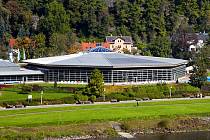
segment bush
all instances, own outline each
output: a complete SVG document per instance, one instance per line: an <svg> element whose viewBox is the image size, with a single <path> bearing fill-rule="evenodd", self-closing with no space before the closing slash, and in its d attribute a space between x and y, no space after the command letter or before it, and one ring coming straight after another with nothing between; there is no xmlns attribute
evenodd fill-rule
<svg viewBox="0 0 210 140"><path fill-rule="evenodd" d="M32 87L32 91L42 91L43 89L43 87L39 85L35 84L33 84Z"/></svg>
<svg viewBox="0 0 210 140"><path fill-rule="evenodd" d="M202 85L201 91L202 89L202 93L205 93L205 95L210 95L210 83L206 83L203 87Z"/></svg>
<svg viewBox="0 0 210 140"><path fill-rule="evenodd" d="M175 85L172 89L172 93L176 96L179 95L190 94L194 94L200 92L200 89L196 87L194 87L188 84L179 84ZM176 89L173 89L174 88Z"/></svg>
<svg viewBox="0 0 210 140"><path fill-rule="evenodd" d="M88 101L88 96L80 94L75 94L74 96L74 100L77 101Z"/></svg>
<svg viewBox="0 0 210 140"><path fill-rule="evenodd" d="M162 120L157 124L159 128L168 128L170 124L169 120Z"/></svg>
<svg viewBox="0 0 210 140"><path fill-rule="evenodd" d="M130 94L122 93L112 93L110 94L109 94L105 97L109 100L113 99L117 99L119 101L129 100L134 99L128 96Z"/></svg>
<svg viewBox="0 0 210 140"><path fill-rule="evenodd" d="M66 104L71 104L75 103L75 101L74 97L65 97L67 98L63 98L63 103Z"/></svg>
<svg viewBox="0 0 210 140"><path fill-rule="evenodd" d="M32 92L32 87L33 86L24 84L23 86L22 84L21 91L20 90L19 94L30 94L28 93Z"/></svg>
<svg viewBox="0 0 210 140"><path fill-rule="evenodd" d="M129 99L140 98L145 98L147 97L153 99L164 98L169 97L170 89L171 88L173 98L174 97L182 97L183 95L190 94L194 94L198 92L199 92L199 88L193 87L191 85L187 84L180 84L168 85L164 83L160 83L162 84L152 85L146 85L134 86L126 87L122 93L121 91L119 95L119 92L112 92L111 95L107 95L111 98L113 98L121 100ZM171 87L172 85L172 89Z"/></svg>
<svg viewBox="0 0 210 140"><path fill-rule="evenodd" d="M89 97L89 99L93 104L96 100L96 96L93 95Z"/></svg>

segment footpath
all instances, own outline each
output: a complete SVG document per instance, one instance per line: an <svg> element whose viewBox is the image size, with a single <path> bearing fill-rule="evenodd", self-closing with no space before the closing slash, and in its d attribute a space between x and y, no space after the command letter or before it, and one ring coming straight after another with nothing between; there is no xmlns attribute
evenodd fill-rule
<svg viewBox="0 0 210 140"><path fill-rule="evenodd" d="M128 100L128 101L112 102L96 102L92 104L63 104L49 105L45 105L31 106L27 106L24 108L9 108L11 109L1 108L0 106L0 110L12 110L25 109L29 109L44 108L49 108L62 107L77 106L86 106L99 105L114 104L123 104L134 103L138 102L135 100ZM210 99L210 96L206 96L205 98L173 98L167 99L169 98L165 99L155 99L144 101L138 101L140 103L141 102L153 102L168 101L186 100L193 100L206 99Z"/></svg>

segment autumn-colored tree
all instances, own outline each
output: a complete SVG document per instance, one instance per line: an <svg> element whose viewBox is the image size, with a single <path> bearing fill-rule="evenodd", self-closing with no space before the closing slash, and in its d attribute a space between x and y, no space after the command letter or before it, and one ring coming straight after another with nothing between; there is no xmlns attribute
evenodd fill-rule
<svg viewBox="0 0 210 140"><path fill-rule="evenodd" d="M69 53L67 54L72 54L77 53L81 51L81 44L76 42L70 46L67 51Z"/></svg>

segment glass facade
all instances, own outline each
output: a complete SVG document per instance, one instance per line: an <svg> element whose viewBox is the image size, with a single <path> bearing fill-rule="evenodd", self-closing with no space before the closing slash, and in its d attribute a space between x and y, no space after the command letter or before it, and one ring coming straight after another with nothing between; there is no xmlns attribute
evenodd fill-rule
<svg viewBox="0 0 210 140"><path fill-rule="evenodd" d="M42 81L44 81L44 75L7 75L9 76L3 75L5 76L0 76L0 82L6 82L4 83L9 82L25 82L23 81L27 82Z"/></svg>
<svg viewBox="0 0 210 140"><path fill-rule="evenodd" d="M120 69L99 69L102 73L104 77L104 82L107 83L113 83L134 82L142 82L163 81L170 81L175 80L181 77L185 76L185 70L186 66L184 65L183 65L171 68L132 68L124 69L126 68ZM50 82L55 81L64 82L68 82L87 83L93 69L87 68L51 68L49 69L45 68L46 79L45 80Z"/></svg>

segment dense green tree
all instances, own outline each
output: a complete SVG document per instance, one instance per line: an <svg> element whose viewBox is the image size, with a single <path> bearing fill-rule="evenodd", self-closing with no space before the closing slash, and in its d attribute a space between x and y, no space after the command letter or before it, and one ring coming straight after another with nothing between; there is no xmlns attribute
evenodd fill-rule
<svg viewBox="0 0 210 140"><path fill-rule="evenodd" d="M88 95L93 95L97 97L99 97L103 95L104 93L104 82L102 73L97 69L95 69L91 74L88 85L87 86L87 91L86 91Z"/></svg>
<svg viewBox="0 0 210 140"><path fill-rule="evenodd" d="M32 37L34 41L35 44L34 44L36 47L34 54L35 59L36 58L38 58L42 57L47 56L47 47L45 45L45 40L46 38L44 34L42 33L39 34Z"/></svg>
<svg viewBox="0 0 210 140"><path fill-rule="evenodd" d="M194 66L193 73L190 77L190 81L191 85L201 88L207 81L207 69L210 65L210 47L208 46L206 46L200 50L196 55L196 58L195 56L193 63L194 61Z"/></svg>
<svg viewBox="0 0 210 140"><path fill-rule="evenodd" d="M109 17L108 8L106 4L103 0L76 0L78 1L72 0L64 0L64 4L70 16L70 22L71 26L75 28L80 36L87 36L85 37L95 36L100 38L104 37L107 33L108 31L109 21Z"/></svg>
<svg viewBox="0 0 210 140"><path fill-rule="evenodd" d="M4 42L4 36L6 32L9 32L9 28L10 24L9 26L9 20L8 20L10 15L10 11L4 7L1 0L0 1L0 42Z"/></svg>
<svg viewBox="0 0 210 140"><path fill-rule="evenodd" d="M127 0L113 0L115 2L102 0L0 0L0 45L4 44L1 48L8 46L8 38L5 42L5 34L10 34L15 38L22 38L27 37L31 39L35 39L37 35L44 34L44 44L36 48L37 53L42 50L42 55L34 57L40 57L44 55L53 55L65 53L67 49L63 49L63 45L56 48L62 51L54 54L56 43L52 43L53 35L57 34L62 36L65 35L67 42L64 43L68 48L76 43L80 41L94 41L103 42L106 35L131 35L134 41L134 45L140 48L140 53L144 55L169 56L170 48L166 47L171 44L172 52L173 56L177 58L183 58L188 59L190 56L185 49L188 47L180 40L171 42L166 39L172 37L175 33L179 35L183 33L180 29L181 25L184 30L188 30L189 26L192 29L190 33L203 31L210 32L210 5L209 0ZM43 54L47 47L49 54ZM34 23L37 23L37 29L33 28ZM160 46L156 49L155 45ZM159 44L163 42L163 46Z"/></svg>
<svg viewBox="0 0 210 140"><path fill-rule="evenodd" d="M23 5L21 5L18 1L14 0L10 0L5 3L5 7L10 11L9 23L10 21L10 29L12 33L13 36L16 37L20 29L20 28L24 28L25 31L29 30L31 22L32 13L31 12L28 8Z"/></svg>
<svg viewBox="0 0 210 140"><path fill-rule="evenodd" d="M193 41L196 41L197 40L196 35L193 31L192 27L189 26L188 21L187 19L182 19L182 21L181 21L179 26L175 33L173 34L171 43L172 55L173 57L183 59L188 59L192 57L191 53L188 51L189 45L190 47L189 41L195 40Z"/></svg>
<svg viewBox="0 0 210 140"><path fill-rule="evenodd" d="M50 51L50 55L61 55L66 53L67 49L67 36L66 34L54 33L53 33L50 39L50 46L52 50Z"/></svg>
<svg viewBox="0 0 210 140"><path fill-rule="evenodd" d="M46 5L46 10L47 12L45 16L41 19L40 23L40 27L44 34L48 37L52 34L55 33L59 33L64 34L69 32L70 30L69 21L69 17L64 8L62 3L58 2L55 0L54 1Z"/></svg>
<svg viewBox="0 0 210 140"><path fill-rule="evenodd" d="M149 52L151 52L152 55L158 57L169 57L171 55L170 42L169 38L167 37L163 37L159 36L157 37L149 44L148 48Z"/></svg>

